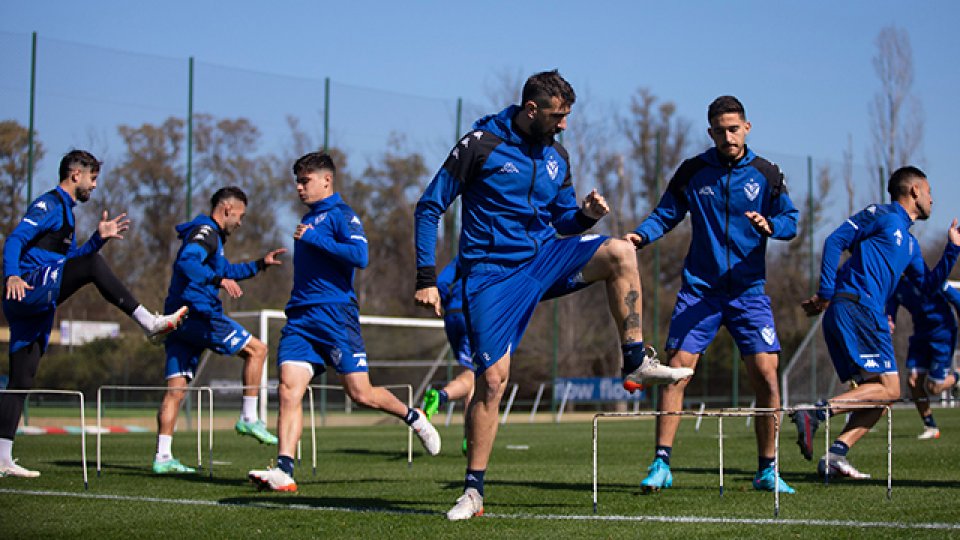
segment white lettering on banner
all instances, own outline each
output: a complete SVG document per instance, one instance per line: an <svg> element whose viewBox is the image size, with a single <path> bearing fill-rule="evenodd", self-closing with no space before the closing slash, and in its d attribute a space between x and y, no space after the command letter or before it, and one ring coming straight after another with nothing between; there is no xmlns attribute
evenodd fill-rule
<svg viewBox="0 0 960 540"><path fill-rule="evenodd" d="M591 402L604 401L635 401L642 397L642 393L629 393L622 386L622 379L610 377L599 378L579 378L557 379L554 384L554 397L559 400L565 397L569 401Z"/></svg>

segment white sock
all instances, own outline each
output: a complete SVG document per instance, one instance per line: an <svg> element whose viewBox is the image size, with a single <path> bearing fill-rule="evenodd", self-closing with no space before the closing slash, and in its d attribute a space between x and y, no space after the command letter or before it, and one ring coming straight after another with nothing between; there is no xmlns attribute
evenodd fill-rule
<svg viewBox="0 0 960 540"><path fill-rule="evenodd" d="M258 400L258 396L243 396L242 409L241 418L246 422L255 422L259 419L257 410Z"/></svg>
<svg viewBox="0 0 960 540"><path fill-rule="evenodd" d="M169 460L172 456L172 435L167 435L159 434L158 439L156 457L157 461L164 461Z"/></svg>
<svg viewBox="0 0 960 540"><path fill-rule="evenodd" d="M0 438L0 463L12 463L13 461L12 454L13 440Z"/></svg>
<svg viewBox="0 0 960 540"><path fill-rule="evenodd" d="M141 305L138 305L131 316L146 332L150 332L155 327L156 316Z"/></svg>

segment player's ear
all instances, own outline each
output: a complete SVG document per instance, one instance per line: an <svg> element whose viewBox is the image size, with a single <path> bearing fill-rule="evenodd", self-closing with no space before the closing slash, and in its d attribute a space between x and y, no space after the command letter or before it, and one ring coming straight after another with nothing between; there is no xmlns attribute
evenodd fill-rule
<svg viewBox="0 0 960 540"><path fill-rule="evenodd" d="M538 109L538 106L534 100L527 100L523 105L524 112L528 117L532 119L535 115Z"/></svg>

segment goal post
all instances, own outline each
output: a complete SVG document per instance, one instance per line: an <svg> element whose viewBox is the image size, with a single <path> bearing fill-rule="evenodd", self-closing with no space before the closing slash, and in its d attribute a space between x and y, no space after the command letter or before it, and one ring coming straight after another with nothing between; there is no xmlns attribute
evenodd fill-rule
<svg viewBox="0 0 960 540"><path fill-rule="evenodd" d="M449 346L443 331L444 325L442 319L398 317L370 315L360 315L360 323L368 355L368 365L371 369L380 368L411 368L426 369L419 383L415 384L414 403L418 400L430 382L437 369L449 360ZM275 347L279 338L274 331L275 340L271 340L271 329L286 320L284 310L265 309L265 310L232 312L229 316L236 319L243 324L266 345L269 352L261 382L259 403L261 420L267 420L269 397L269 368L275 361ZM370 334L373 328L385 328L407 334L406 338L416 340L415 333L427 331L434 337L422 346L432 350L415 358L403 358L381 359L376 351L370 350L389 348L391 344L383 345L380 341L389 341L393 338L386 337L382 340Z"/></svg>

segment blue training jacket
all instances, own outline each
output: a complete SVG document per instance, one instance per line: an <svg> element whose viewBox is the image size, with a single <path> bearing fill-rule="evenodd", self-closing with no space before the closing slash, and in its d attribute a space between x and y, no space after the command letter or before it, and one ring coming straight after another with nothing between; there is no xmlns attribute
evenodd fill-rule
<svg viewBox="0 0 960 540"><path fill-rule="evenodd" d="M368 263L368 245L361 221L354 211L343 200L337 192L327 198L309 205L309 210L299 222L310 226L294 244L294 276L291 297L286 307L288 311L292 309L327 303L358 303L353 287L355 268L365 268Z"/></svg>
<svg viewBox="0 0 960 540"><path fill-rule="evenodd" d="M223 310L219 294L220 281L225 278L239 281L253 277L260 270L266 268L261 261L254 261L232 264L224 257L224 246L226 236L217 223L209 216L200 214L191 221L177 225L176 230L182 243L173 266L173 271L167 297L165 303L165 312L171 312L186 304L189 308L191 316L198 315L212 316L222 314Z"/></svg>
<svg viewBox="0 0 960 540"><path fill-rule="evenodd" d="M758 233L744 213L748 211L758 212L768 220L773 232L771 238L788 240L796 236L798 212L789 198L783 174L776 165L756 155L748 147L742 159L726 164L714 147L707 151L682 163L668 185L657 207L634 231L644 238L644 244L654 242L681 223L688 212L691 217L692 231L690 248L684 263L682 283L684 289L698 295L758 295L764 293L766 236Z"/></svg>
<svg viewBox="0 0 960 540"><path fill-rule="evenodd" d="M59 186L34 200L25 215L5 240L3 251L3 276L5 284L7 278L14 275L23 276L41 268L51 268L58 271L62 268L68 258L79 257L99 250L106 243L96 231L80 248L76 244L74 209L77 203Z"/></svg>
<svg viewBox="0 0 960 540"><path fill-rule="evenodd" d="M895 322L898 309L901 305L911 314L914 328L914 337L927 339L935 341L953 338L957 331L957 321L950 306L960 314L960 293L949 284L945 282L934 294L924 295L907 277L902 277L887 304L887 313Z"/></svg>
<svg viewBox="0 0 960 540"><path fill-rule="evenodd" d="M840 293L858 298L859 303L874 309L879 329L887 328L885 307L903 273L912 281L922 295L933 295L944 283L960 253L960 248L948 242L941 258L932 271L926 267L917 241L909 231L913 222L904 208L897 201L889 204L871 205L848 219L824 241L818 297L830 300ZM844 250L849 250L851 255L838 271L840 256Z"/></svg>
<svg viewBox="0 0 960 540"><path fill-rule="evenodd" d="M454 148L419 200L415 213L415 233L418 289L435 284L437 230L440 217L457 196L462 197L462 224L459 246L459 257L464 273L485 264L494 267L514 267L533 258L542 244L558 234L569 235L582 233L596 222L579 211L571 177L568 153L559 143L545 145L527 141L513 127L513 117L522 109L514 104L497 114L480 118Z"/></svg>

